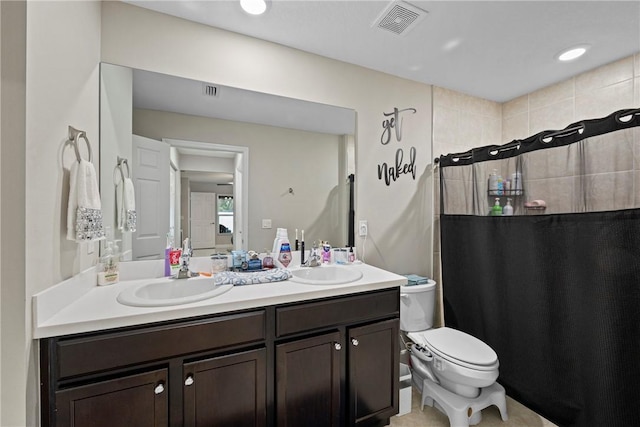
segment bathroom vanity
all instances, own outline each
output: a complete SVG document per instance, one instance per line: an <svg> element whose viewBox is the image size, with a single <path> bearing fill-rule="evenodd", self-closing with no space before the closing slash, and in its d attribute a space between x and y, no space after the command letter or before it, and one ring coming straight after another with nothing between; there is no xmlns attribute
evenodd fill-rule
<svg viewBox="0 0 640 427"><path fill-rule="evenodd" d="M41 414L43 426L200 426L384 426L398 410L399 346L399 285L406 283L406 278L361 264L363 277L356 282L330 286L298 284L290 281L258 285L238 286L221 296L182 307L143 309L112 304L111 299L119 290L132 283L123 283L104 289L96 287L49 319L36 324L36 336L40 335ZM107 329L94 327L110 310L91 306L94 300L115 310L104 323L118 325Z"/></svg>

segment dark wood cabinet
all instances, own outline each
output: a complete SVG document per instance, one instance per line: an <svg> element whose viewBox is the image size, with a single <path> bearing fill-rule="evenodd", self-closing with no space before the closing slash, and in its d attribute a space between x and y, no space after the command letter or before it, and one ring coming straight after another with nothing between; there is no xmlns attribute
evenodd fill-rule
<svg viewBox="0 0 640 427"><path fill-rule="evenodd" d="M133 426L142 427L163 427L168 426L168 414L167 369L162 369L151 372L103 381L58 391L56 397L57 426L92 427Z"/></svg>
<svg viewBox="0 0 640 427"><path fill-rule="evenodd" d="M336 427L340 426L341 348L341 335L338 331L313 337L280 344L276 345L276 379L277 425L291 427Z"/></svg>
<svg viewBox="0 0 640 427"><path fill-rule="evenodd" d="M270 306L262 308L69 336L40 339L41 427L183 426L204 427L308 427L385 426L398 409L399 351L398 339L399 307L399 287L357 294Z"/></svg>
<svg viewBox="0 0 640 427"><path fill-rule="evenodd" d="M262 309L69 336L44 339L40 341L41 411L42 427L155 426L215 426L219 425L264 426L266 410L266 311ZM226 423L236 410L242 412L236 419L238 423ZM234 386L244 394L237 396L227 394ZM212 413L218 415L222 423L211 423ZM254 413L245 413L248 401Z"/></svg>
<svg viewBox="0 0 640 427"><path fill-rule="evenodd" d="M399 290L394 289L334 299L295 304L276 308L276 336L285 341L291 336L312 334L319 329L327 329L331 332L276 344L277 426L386 426L389 418L398 412L399 350Z"/></svg>
<svg viewBox="0 0 640 427"><path fill-rule="evenodd" d="M399 323L396 318L346 329L347 339L338 331L276 345L277 426L326 427L345 425L352 426L370 426L387 425L388 419L398 412L399 347L398 343ZM341 377L341 372L347 372L346 378ZM342 404L345 415L340 417Z"/></svg>
<svg viewBox="0 0 640 427"><path fill-rule="evenodd" d="M350 410L350 425L374 425L391 416L397 414L399 406L399 345L398 341L399 323L397 319L393 319L349 329L348 347L349 351L348 359Z"/></svg>
<svg viewBox="0 0 640 427"><path fill-rule="evenodd" d="M266 425L266 349L262 348L255 350L221 356L199 361L184 364L184 427L262 427Z"/></svg>

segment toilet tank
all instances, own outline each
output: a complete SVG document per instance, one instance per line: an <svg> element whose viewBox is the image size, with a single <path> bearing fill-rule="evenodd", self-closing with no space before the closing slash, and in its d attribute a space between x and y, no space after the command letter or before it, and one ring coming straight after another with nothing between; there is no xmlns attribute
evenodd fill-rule
<svg viewBox="0 0 640 427"><path fill-rule="evenodd" d="M426 284L420 285L402 286L400 292L400 330L407 332L421 331L431 329L433 325L435 301L435 290L436 282L431 280Z"/></svg>

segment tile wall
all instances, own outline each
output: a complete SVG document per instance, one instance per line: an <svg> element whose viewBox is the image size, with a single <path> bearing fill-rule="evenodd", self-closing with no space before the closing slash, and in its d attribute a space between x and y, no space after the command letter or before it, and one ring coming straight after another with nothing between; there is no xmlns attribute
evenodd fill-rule
<svg viewBox="0 0 640 427"><path fill-rule="evenodd" d="M544 130L561 129L579 120L603 117L619 109L640 107L640 53L638 53L501 104L473 97L438 87L433 87L433 155L462 152L474 147L495 144L501 144L517 139L522 139ZM604 209L614 205L618 208L640 207L640 128L625 133L626 144L623 150L609 158L599 155L593 157L598 162L587 166L588 175L584 182L587 190L589 207L593 209ZM544 150L535 155L545 157L537 160L547 163L549 170L542 176L530 175L527 179L528 199L543 198L549 206L547 212L567 211L577 188L576 170L567 160L553 155L552 150ZM439 223L439 175L437 169L434 174L434 279L438 282L437 297L441 300L441 285ZM633 193L604 191L611 181L623 184L634 181L630 186L618 186L622 188L634 188ZM441 303L437 309L435 326L444 324Z"/></svg>
<svg viewBox="0 0 640 427"><path fill-rule="evenodd" d="M502 104L478 98L434 86L433 91L433 152L435 157L443 154L463 152L474 147L495 144L501 144L502 136ZM439 172L437 167L434 173L434 247L433 278L437 281L436 296L438 302L433 326L444 326L444 319L442 309L442 285L440 255L439 222L440 210L440 187Z"/></svg>

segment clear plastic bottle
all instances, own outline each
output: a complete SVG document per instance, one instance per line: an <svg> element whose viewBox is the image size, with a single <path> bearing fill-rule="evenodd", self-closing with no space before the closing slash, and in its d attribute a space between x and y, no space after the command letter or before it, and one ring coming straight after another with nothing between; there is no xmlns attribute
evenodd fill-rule
<svg viewBox="0 0 640 427"><path fill-rule="evenodd" d="M107 241L104 253L100 258L97 275L97 281L99 286L100 286L118 283L119 279L119 269L118 256L114 255L113 248L113 242Z"/></svg>
<svg viewBox="0 0 640 427"><path fill-rule="evenodd" d="M491 173L489 177L488 188L489 191L489 195L497 195L498 187L498 180L497 171L495 168Z"/></svg>
<svg viewBox="0 0 640 427"><path fill-rule="evenodd" d="M511 187L513 194L518 195L522 195L523 193L523 187L522 176L521 172L514 172L511 177Z"/></svg>
<svg viewBox="0 0 640 427"><path fill-rule="evenodd" d="M504 183L502 175L499 174L497 177L497 195L503 195L504 193Z"/></svg>

